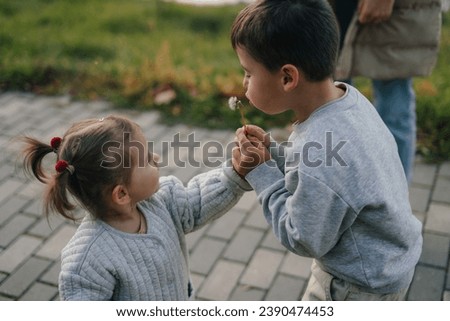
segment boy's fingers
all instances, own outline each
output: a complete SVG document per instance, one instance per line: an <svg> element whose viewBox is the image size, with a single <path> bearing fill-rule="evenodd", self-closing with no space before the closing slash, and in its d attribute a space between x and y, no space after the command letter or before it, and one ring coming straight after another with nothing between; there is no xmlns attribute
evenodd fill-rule
<svg viewBox="0 0 450 321"><path fill-rule="evenodd" d="M246 131L247 135L252 135L256 137L260 137L264 136L262 134L263 131L258 127L253 125L247 125L246 127Z"/></svg>
<svg viewBox="0 0 450 321"><path fill-rule="evenodd" d="M239 143L241 145L245 143L248 143L249 141L243 130L238 130L236 133L237 140Z"/></svg>
<svg viewBox="0 0 450 321"><path fill-rule="evenodd" d="M248 137L253 136L260 140L262 142L263 142L266 147L269 147L270 143L270 135L262 129L260 127L253 125L246 125L246 129L245 132L242 128L238 129L240 133L241 131Z"/></svg>
<svg viewBox="0 0 450 321"><path fill-rule="evenodd" d="M235 165L239 163L240 159L240 149L237 147L236 147L232 149L232 161L233 165Z"/></svg>
<svg viewBox="0 0 450 321"><path fill-rule="evenodd" d="M259 149L265 148L265 147L262 141L257 138L253 136L249 136L251 137L248 137L248 139L252 145Z"/></svg>
<svg viewBox="0 0 450 321"><path fill-rule="evenodd" d="M245 136L247 132L242 128L238 128L236 131L236 136L240 135L238 134L244 134Z"/></svg>
<svg viewBox="0 0 450 321"><path fill-rule="evenodd" d="M249 139L244 139L246 140L240 142L239 145L240 151L242 155L248 155L252 154L257 153L264 148L261 142L254 138Z"/></svg>
<svg viewBox="0 0 450 321"><path fill-rule="evenodd" d="M248 142L261 142L261 140L256 136L250 134L246 134L243 130L238 130L236 133L237 140L238 140L240 144Z"/></svg>

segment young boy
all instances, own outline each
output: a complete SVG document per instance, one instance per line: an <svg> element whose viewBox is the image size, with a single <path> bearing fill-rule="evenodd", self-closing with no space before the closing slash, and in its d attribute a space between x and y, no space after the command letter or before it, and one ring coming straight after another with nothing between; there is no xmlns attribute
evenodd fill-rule
<svg viewBox="0 0 450 321"><path fill-rule="evenodd" d="M413 277L415 267L420 257L422 244L421 224L413 215L409 203L407 183L394 139L370 102L352 86L341 83L333 83L332 77L337 57L339 33L332 10L326 1L312 0L259 0L240 11L232 27L232 44L245 72L244 85L247 97L252 105L268 114L276 114L293 109L297 119L285 149L280 145L270 148L270 140L261 128L250 125L237 130L237 141L240 147L234 150L233 162L238 171L254 188L263 207L265 217L279 241L289 250L299 255L313 258L312 275L302 300L403 300ZM266 161L259 165L261 159Z"/></svg>

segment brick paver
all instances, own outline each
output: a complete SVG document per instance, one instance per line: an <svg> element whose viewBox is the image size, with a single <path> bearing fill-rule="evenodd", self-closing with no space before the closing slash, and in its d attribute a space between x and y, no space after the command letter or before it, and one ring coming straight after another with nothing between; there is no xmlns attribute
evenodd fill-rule
<svg viewBox="0 0 450 321"><path fill-rule="evenodd" d="M226 245L226 241L214 239L209 237L205 237L196 247L191 254L190 267L192 271L202 274L207 275L211 269L214 265L217 259L219 259L222 252Z"/></svg>
<svg viewBox="0 0 450 321"><path fill-rule="evenodd" d="M260 243L264 233L262 231L245 227L241 227L236 234L227 248L224 254L225 258L241 262L248 262L256 249Z"/></svg>
<svg viewBox="0 0 450 321"><path fill-rule="evenodd" d="M273 284L270 288L264 300L271 301L297 301L300 296L305 285L305 281L301 279L281 274L278 274Z"/></svg>
<svg viewBox="0 0 450 321"><path fill-rule="evenodd" d="M38 238L26 235L21 235L10 246L0 253L0 271L10 273L14 272L16 268L30 257L43 242Z"/></svg>
<svg viewBox="0 0 450 321"><path fill-rule="evenodd" d="M283 258L283 253L275 251L264 249L258 249L249 263L249 265L241 279L240 283L247 285L264 289L269 289L276 275L278 270L278 266L280 265Z"/></svg>
<svg viewBox="0 0 450 321"><path fill-rule="evenodd" d="M419 264L416 269L414 280L411 286L408 297L409 300L420 301L438 301L443 299L443 295L445 283L445 271L441 269L437 269L430 266Z"/></svg>
<svg viewBox="0 0 450 321"><path fill-rule="evenodd" d="M235 286L238 281L241 274L245 270L245 265L241 263L231 262L232 261L219 260L213 270L206 278L198 294L198 299L215 300L219 300L223 301L228 299Z"/></svg>
<svg viewBox="0 0 450 321"><path fill-rule="evenodd" d="M157 141L155 151L166 157L173 157L173 150L159 142L172 142L175 134L179 133L181 139L186 141L191 133L201 142L200 147L195 147L193 157L184 150L179 153L180 160L200 161L203 167L190 166L180 169L171 159L168 167L160 169L163 175L172 174L187 182L193 175L210 169L216 158L205 159L205 150L212 157L217 143L226 145L234 139L234 131L222 130L209 130L180 125L170 127L159 122L159 114L155 112L139 112L113 109L108 103L101 101L92 102L76 101L67 96L52 97L31 95L27 93L8 92L0 94L0 182L0 300L58 300L58 277L60 269L59 252L76 230L75 224L53 215L47 219L43 216L41 199L42 185L25 177L18 163L17 146L11 143L11 138L18 134L26 133L47 139L62 133L71 122L85 118L99 118L112 113L126 114L140 124L149 139ZM294 255L282 247L271 231L263 215L254 192L245 194L229 213L211 224L187 236L187 240L190 257L191 278L196 290L198 300L299 300L310 277L311 259ZM424 242L423 251L408 296L408 300L450 300L450 267L449 263L450 241L450 162L439 164L427 164L418 157L410 190L410 201L414 213L424 224ZM289 134L283 129L277 129L272 135L282 142Z"/></svg>
<svg viewBox="0 0 450 321"><path fill-rule="evenodd" d="M12 273L0 286L0 293L16 297L20 297L29 287L33 285L33 282L37 280L40 274L44 272L52 262L46 260L32 257L26 261L24 265L20 266L15 273Z"/></svg>
<svg viewBox="0 0 450 321"><path fill-rule="evenodd" d="M432 202L429 208L425 228L426 231L433 231L435 232L450 235L450 204L440 204L436 202Z"/></svg>

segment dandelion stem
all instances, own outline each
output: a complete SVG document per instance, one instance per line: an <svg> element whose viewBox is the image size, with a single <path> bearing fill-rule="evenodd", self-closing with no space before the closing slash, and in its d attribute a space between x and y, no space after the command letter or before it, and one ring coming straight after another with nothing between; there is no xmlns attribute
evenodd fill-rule
<svg viewBox="0 0 450 321"><path fill-rule="evenodd" d="M244 127L245 133L246 131L246 120L244 115L243 108L244 107L240 100L238 100L237 103L237 107L239 110L241 117L241 123Z"/></svg>

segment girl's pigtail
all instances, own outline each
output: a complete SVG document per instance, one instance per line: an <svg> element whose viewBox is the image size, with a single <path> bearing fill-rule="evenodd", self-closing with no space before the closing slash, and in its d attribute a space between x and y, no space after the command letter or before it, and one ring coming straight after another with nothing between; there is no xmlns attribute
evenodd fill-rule
<svg viewBox="0 0 450 321"><path fill-rule="evenodd" d="M45 156L50 153L55 151L50 145L43 143L36 139L29 137L23 137L22 140L24 142L25 146L23 150L24 157L23 162L23 166L26 173L34 175L39 181L43 183L47 183L48 178L44 171L42 167L42 161Z"/></svg>
<svg viewBox="0 0 450 321"><path fill-rule="evenodd" d="M60 139L56 142L53 138L50 145L46 144L34 138L28 137L22 137L21 139L24 144L23 153L24 157L23 162L24 171L29 175L37 178L41 182L48 186L45 196L44 203L44 211L47 216L52 210L59 213L64 217L73 220L75 220L71 212L75 207L68 199L67 190L69 180L71 174L69 170L65 170L58 172L54 175L48 176L43 169L42 162L45 156L50 153L56 152L61 141Z"/></svg>
<svg viewBox="0 0 450 321"><path fill-rule="evenodd" d="M71 174L67 169L61 172L54 175L52 179L48 183L48 188L45 197L45 202L44 204L46 213L53 211L60 213L64 217L71 220L75 221L76 220L72 212L76 207L75 205L70 202L67 191L69 182L71 178Z"/></svg>

